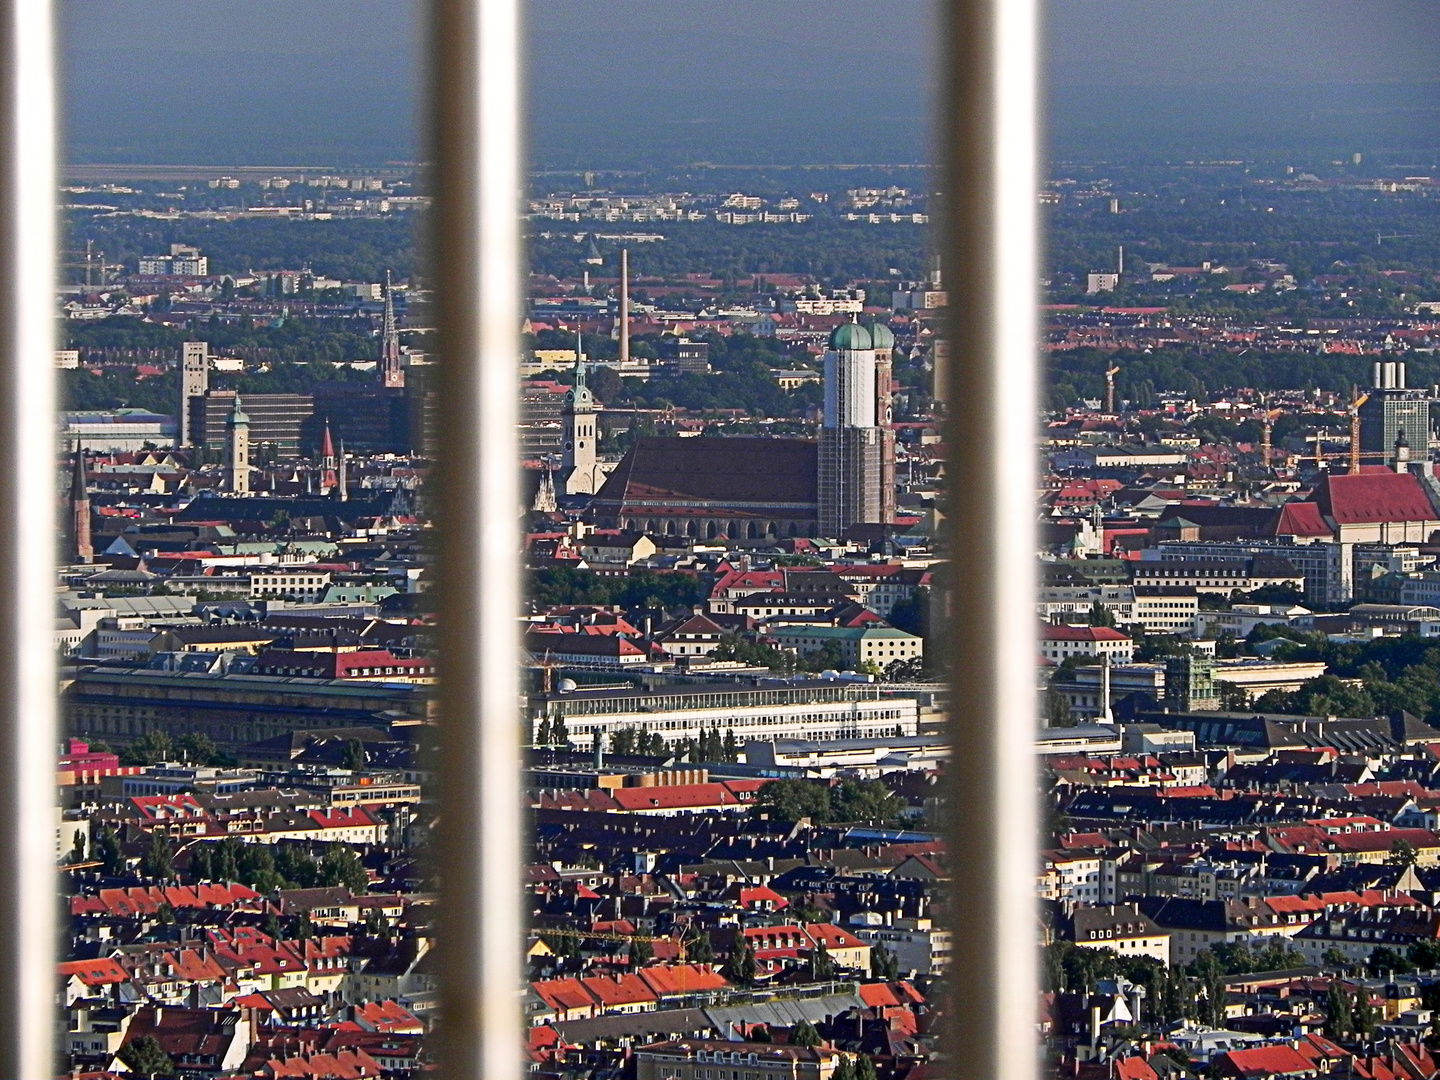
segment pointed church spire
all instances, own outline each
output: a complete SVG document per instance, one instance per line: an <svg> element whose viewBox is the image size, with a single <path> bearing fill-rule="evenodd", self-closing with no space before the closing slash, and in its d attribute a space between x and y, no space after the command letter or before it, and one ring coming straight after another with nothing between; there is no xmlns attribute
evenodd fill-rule
<svg viewBox="0 0 1440 1080"><path fill-rule="evenodd" d="M393 300L393 287L390 273L387 268L384 293L384 311L380 354L377 366L381 385L388 388L403 388L405 384L405 374L401 364L401 356L398 327Z"/></svg>
<svg viewBox="0 0 1440 1080"><path fill-rule="evenodd" d="M95 561L91 531L91 506L89 498L83 448L77 446L70 495L72 524L71 551L74 562L88 564Z"/></svg>
<svg viewBox="0 0 1440 1080"><path fill-rule="evenodd" d="M336 456L329 421L327 417L325 424L323 436L321 468L321 494L327 494L337 486L336 469Z"/></svg>

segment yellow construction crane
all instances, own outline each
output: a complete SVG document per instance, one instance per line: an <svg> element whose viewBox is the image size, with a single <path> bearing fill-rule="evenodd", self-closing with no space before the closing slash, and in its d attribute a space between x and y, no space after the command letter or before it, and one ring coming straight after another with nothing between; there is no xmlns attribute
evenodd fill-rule
<svg viewBox="0 0 1440 1080"><path fill-rule="evenodd" d="M1262 431L1261 450L1262 464L1264 468L1269 468L1272 460L1272 439L1273 421L1285 412L1280 409L1273 409L1264 413L1262 417Z"/></svg>
<svg viewBox="0 0 1440 1080"><path fill-rule="evenodd" d="M1105 371L1106 393L1106 409L1107 415L1116 415L1115 402L1115 375L1121 370L1119 364Z"/></svg>
<svg viewBox="0 0 1440 1080"><path fill-rule="evenodd" d="M1361 466L1360 433L1361 426L1360 409L1368 399L1369 393L1360 396L1354 401L1350 409L1350 457L1349 461L1351 474L1358 474Z"/></svg>

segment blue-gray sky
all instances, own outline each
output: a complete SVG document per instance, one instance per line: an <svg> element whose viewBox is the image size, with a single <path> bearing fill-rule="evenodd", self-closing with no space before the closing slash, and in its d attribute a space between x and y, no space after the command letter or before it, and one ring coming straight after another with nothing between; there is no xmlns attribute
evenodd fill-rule
<svg viewBox="0 0 1440 1080"><path fill-rule="evenodd" d="M534 155L541 164L605 165L657 155L674 160L771 161L912 161L924 158L934 63L931 0L605 0L528 0ZM418 157L423 32L416 0L60 0L70 142L75 159L215 163L368 163ZM1440 0L1052 0L1047 15L1056 153L1168 140L1210 146L1283 137L1440 145Z"/></svg>

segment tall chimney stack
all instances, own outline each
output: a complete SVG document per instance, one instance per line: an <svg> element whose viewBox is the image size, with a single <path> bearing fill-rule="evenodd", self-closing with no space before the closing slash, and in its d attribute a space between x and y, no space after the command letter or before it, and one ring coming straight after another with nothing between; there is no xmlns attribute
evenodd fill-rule
<svg viewBox="0 0 1440 1080"><path fill-rule="evenodd" d="M620 364L622 368L628 365L630 357L629 352L629 309L628 286L628 249L622 248L621 253L620 310Z"/></svg>

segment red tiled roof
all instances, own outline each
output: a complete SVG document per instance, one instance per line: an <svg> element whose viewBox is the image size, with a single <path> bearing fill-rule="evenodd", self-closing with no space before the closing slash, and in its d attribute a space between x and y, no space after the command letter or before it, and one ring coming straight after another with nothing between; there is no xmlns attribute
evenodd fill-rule
<svg viewBox="0 0 1440 1080"><path fill-rule="evenodd" d="M658 1000L657 995L637 973L627 973L616 977L594 976L580 980L585 989L604 1007L611 1007L641 1003L653 1003Z"/></svg>
<svg viewBox="0 0 1440 1080"><path fill-rule="evenodd" d="M62 977L78 976L85 985L93 986L124 982L128 977L125 971L116 960L108 958L66 962L58 965L58 972Z"/></svg>
<svg viewBox="0 0 1440 1080"><path fill-rule="evenodd" d="M900 1002L888 984L883 983L863 984L857 988L863 1002L869 1007L898 1006Z"/></svg>
<svg viewBox="0 0 1440 1080"><path fill-rule="evenodd" d="M1317 1072L1317 1065L1288 1045L1279 1044L1248 1049L1231 1051L1218 1055L1212 1067L1212 1073L1216 1076L1251 1078L1265 1078L1277 1076L1294 1076L1312 1075Z"/></svg>
<svg viewBox="0 0 1440 1080"><path fill-rule="evenodd" d="M1042 640L1089 641L1126 641L1131 640L1128 636L1112 628L1095 626L1044 625L1041 635Z"/></svg>
<svg viewBox="0 0 1440 1080"><path fill-rule="evenodd" d="M1390 522L1440 520L1440 515L1432 505L1417 477L1409 474L1376 471L1350 475L1326 475L1312 497L1325 515L1339 525Z"/></svg>
<svg viewBox="0 0 1440 1080"><path fill-rule="evenodd" d="M1158 1080L1158 1075L1143 1057L1139 1055L1116 1060L1114 1075L1117 1080Z"/></svg>
<svg viewBox="0 0 1440 1080"><path fill-rule="evenodd" d="M713 806L736 806L739 801L725 784L711 783L615 789L610 795L621 810L630 811L694 808Z"/></svg>
<svg viewBox="0 0 1440 1080"><path fill-rule="evenodd" d="M1323 518L1320 506L1313 502L1291 502L1282 507L1274 531L1275 536L1315 537L1332 535L1332 531Z"/></svg>
<svg viewBox="0 0 1440 1080"><path fill-rule="evenodd" d="M558 978L532 983L532 987L545 1003L556 1010L593 1009L596 1002L577 978Z"/></svg>
<svg viewBox="0 0 1440 1080"><path fill-rule="evenodd" d="M707 965L662 965L643 967L636 973L653 991L657 996L670 996L721 989L728 985L725 978Z"/></svg>

